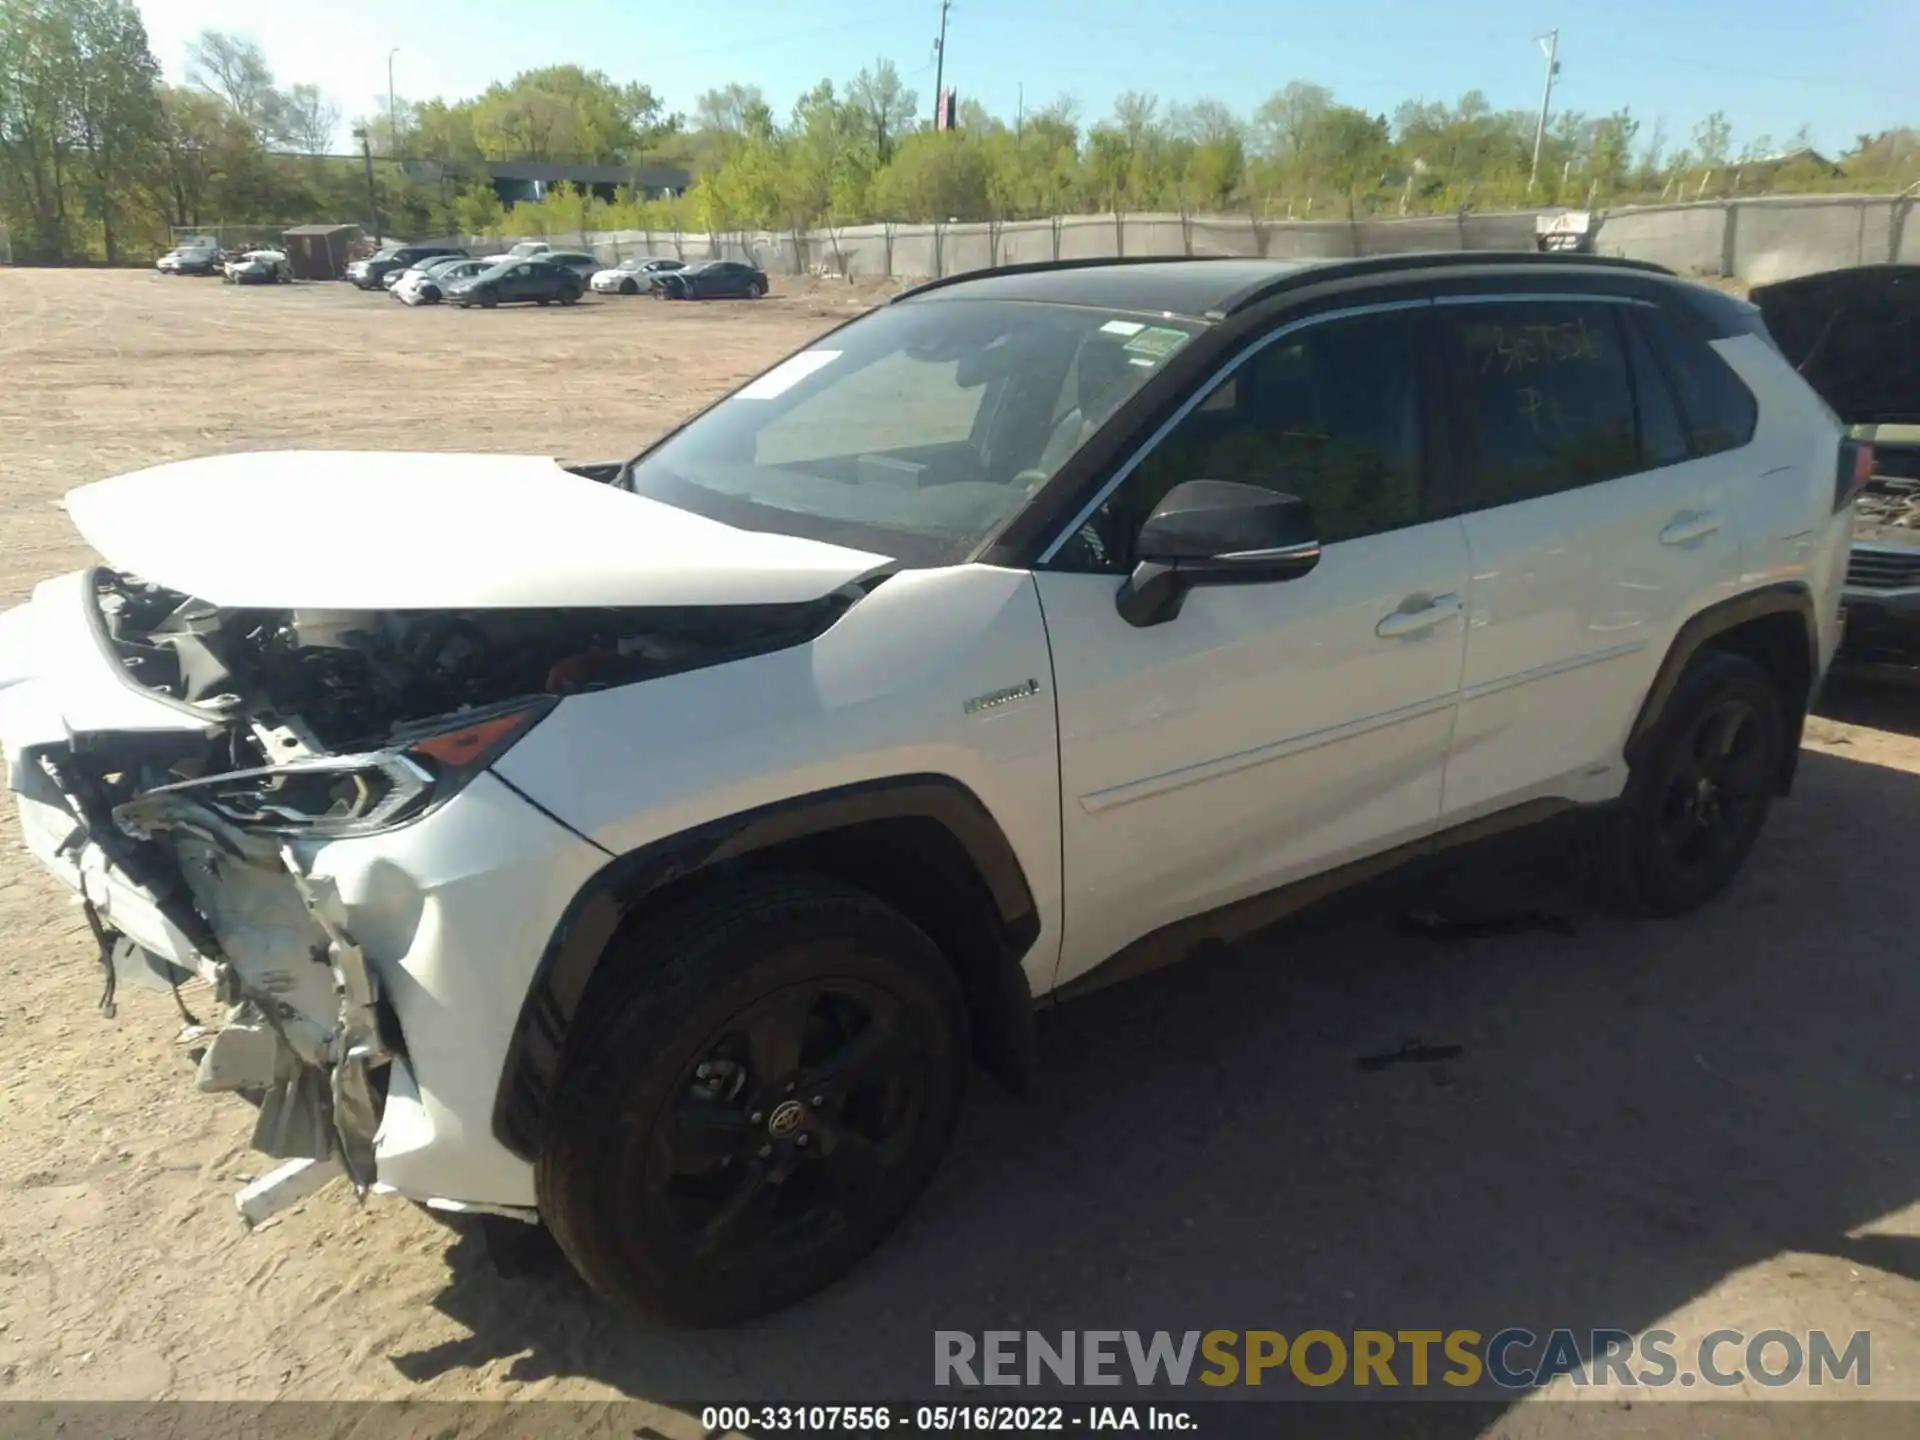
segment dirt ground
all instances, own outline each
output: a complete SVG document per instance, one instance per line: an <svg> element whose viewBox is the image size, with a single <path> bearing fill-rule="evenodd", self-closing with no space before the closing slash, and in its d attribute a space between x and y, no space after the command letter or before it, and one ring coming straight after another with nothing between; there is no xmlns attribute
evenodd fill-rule
<svg viewBox="0 0 1920 1440"><path fill-rule="evenodd" d="M1596 916L1536 867L1486 862L1453 882L1465 893L1519 895L1573 919L1575 934L1536 932L1450 945L1397 932L1390 904L1351 905L1043 1016L1039 1095L1023 1104L981 1083L950 1165L901 1231L850 1279L795 1311L727 1333L674 1334L616 1316L532 1246L502 1246L387 1199L360 1208L336 1186L251 1236L236 1221L230 1192L265 1166L244 1148L253 1113L235 1100L197 1095L166 997L124 990L117 1022L94 1013L99 983L82 917L12 844L0 854L0 1194L0 1398L863 1399L926 1394L936 1329L1476 1327L1669 1329L1694 1338L1718 1326L1873 1331L1873 1393L1920 1399L1920 1136L1916 1132L1920 895L1909 853L1920 817L1920 706L1911 695L1841 688L1736 892L1684 923L1633 926ZM340 285L248 290L149 275L0 271L0 604L88 558L57 504L69 486L170 458L252 448L419 448L623 457L700 402L861 305L843 286L743 305L594 300L573 309L415 310ZM1416 1039L1465 1047L1447 1065L1358 1070L1354 1060ZM223 521L260 532L298 523L303 497L262 493L258 512ZM1486 1417L1462 1412L1430 1434L1475 1433ZM1733 1427L1723 1411L1687 1422L1687 1434Z"/></svg>

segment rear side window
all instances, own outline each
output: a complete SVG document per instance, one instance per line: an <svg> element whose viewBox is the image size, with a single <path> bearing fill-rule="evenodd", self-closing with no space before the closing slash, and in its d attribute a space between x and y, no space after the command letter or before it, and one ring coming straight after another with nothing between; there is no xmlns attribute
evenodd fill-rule
<svg viewBox="0 0 1920 1440"><path fill-rule="evenodd" d="M1732 369L1701 339L1660 310L1636 307L1635 322L1641 326L1677 396L1682 419L1688 430L1692 455L1709 456L1746 445L1752 438L1757 425L1757 401Z"/></svg>
<svg viewBox="0 0 1920 1440"><path fill-rule="evenodd" d="M1633 385L1612 305L1576 302L1532 301L1447 307L1468 459L1462 477L1462 509L1484 509L1605 481L1641 469Z"/></svg>

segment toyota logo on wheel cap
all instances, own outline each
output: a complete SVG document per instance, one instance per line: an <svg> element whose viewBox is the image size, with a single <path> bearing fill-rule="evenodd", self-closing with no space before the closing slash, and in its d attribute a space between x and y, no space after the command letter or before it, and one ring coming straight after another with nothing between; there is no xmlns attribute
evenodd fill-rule
<svg viewBox="0 0 1920 1440"><path fill-rule="evenodd" d="M768 1131L771 1136L779 1138L789 1135L800 1125L804 1115L804 1109L798 1101L788 1100L779 1105L771 1114L768 1121Z"/></svg>

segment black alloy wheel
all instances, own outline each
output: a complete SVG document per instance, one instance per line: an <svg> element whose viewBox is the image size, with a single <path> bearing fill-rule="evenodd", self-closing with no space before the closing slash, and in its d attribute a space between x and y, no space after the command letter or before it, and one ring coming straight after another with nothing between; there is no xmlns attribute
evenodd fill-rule
<svg viewBox="0 0 1920 1440"><path fill-rule="evenodd" d="M1706 651L1688 666L1634 759L1626 790L1595 828L1594 877L1617 909L1643 916L1676 916L1699 907L1726 887L1743 866L1758 839L1783 774L1788 699L1767 672L1743 655Z"/></svg>
<svg viewBox="0 0 1920 1440"><path fill-rule="evenodd" d="M866 893L818 876L757 877L714 891L635 930L590 989L571 1035L537 1168L540 1213L577 1269L602 1295L681 1325L716 1325L779 1309L835 1280L883 1237L929 1180L952 1135L967 1077L967 1020L956 979L938 948L904 917Z"/></svg>
<svg viewBox="0 0 1920 1440"><path fill-rule="evenodd" d="M1657 834L1668 862L1685 874L1716 869L1755 827L1757 818L1765 809L1773 777L1769 768L1774 757L1762 731L1762 721L1750 699L1736 695L1721 700L1695 719L1669 770Z"/></svg>
<svg viewBox="0 0 1920 1440"><path fill-rule="evenodd" d="M727 1253L783 1268L802 1260L842 1227L857 1226L889 1177L911 1153L913 1136L925 1107L927 1078L914 1059L916 1035L903 1005L882 990L849 980L798 984L775 993L735 1017L682 1079L677 1098L656 1120L645 1170L645 1208L692 1260Z"/></svg>

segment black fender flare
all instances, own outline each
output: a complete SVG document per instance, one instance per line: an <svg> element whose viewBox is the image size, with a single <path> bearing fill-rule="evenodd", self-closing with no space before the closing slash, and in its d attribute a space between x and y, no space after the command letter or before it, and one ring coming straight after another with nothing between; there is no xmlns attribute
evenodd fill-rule
<svg viewBox="0 0 1920 1440"><path fill-rule="evenodd" d="M1637 759L1658 723L1682 674L1700 651L1728 632L1760 618L1783 614L1799 616L1805 627L1809 689L1799 712L1786 715L1791 741L1785 757L1781 785L1783 793L1791 781L1806 711L1812 700L1812 686L1819 674L1819 628L1811 589L1805 582L1791 581L1764 586L1702 609L1684 622L1675 636L1636 717L1625 747L1625 757L1630 766Z"/></svg>
<svg viewBox="0 0 1920 1440"><path fill-rule="evenodd" d="M529 985L502 1069L492 1117L493 1133L506 1148L530 1162L537 1157L548 1103L557 1082L569 1031L595 971L625 919L666 888L780 846L876 822L932 821L956 843L991 905L982 939L991 947L984 998L976 988L969 1003L988 1006L999 1037L992 1059L1018 1087L1031 1067L1031 994L1020 962L1039 934L1038 912L1023 869L999 823L970 789L948 776L917 774L859 783L801 795L702 824L613 858L587 881L562 914Z"/></svg>

